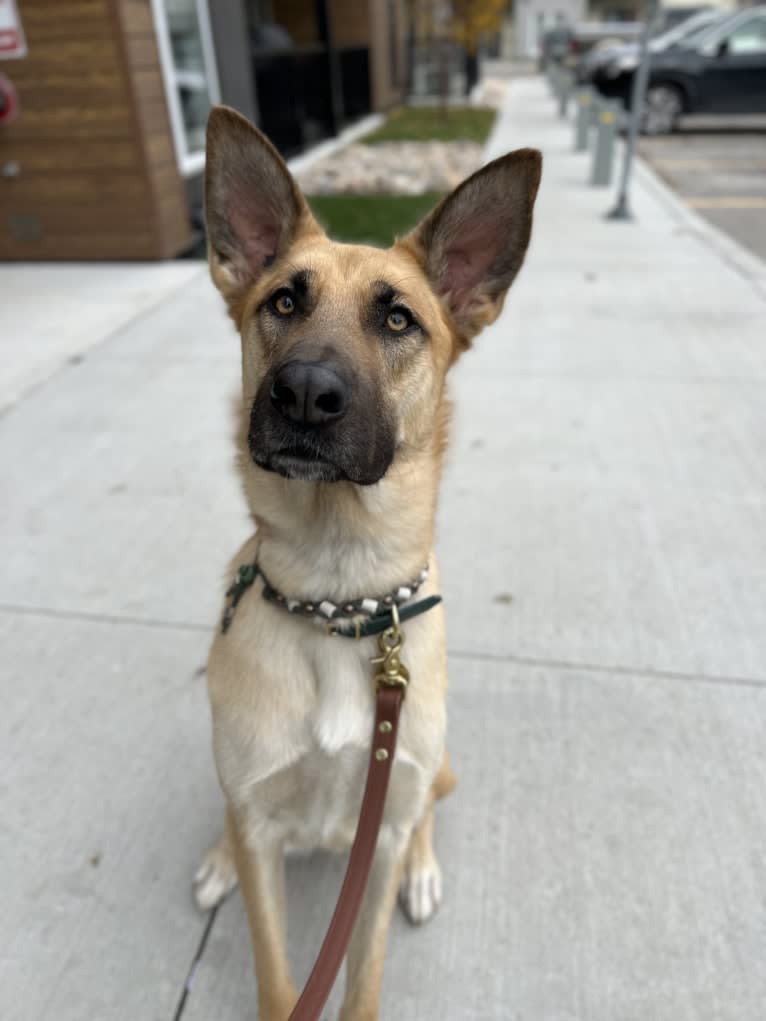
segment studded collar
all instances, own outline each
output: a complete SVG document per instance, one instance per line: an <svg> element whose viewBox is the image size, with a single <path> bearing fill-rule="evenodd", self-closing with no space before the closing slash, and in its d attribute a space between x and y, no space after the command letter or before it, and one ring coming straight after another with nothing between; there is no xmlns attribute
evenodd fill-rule
<svg viewBox="0 0 766 1021"><path fill-rule="evenodd" d="M291 614L324 623L328 634L356 638L379 633L392 624L391 606L403 607L399 612L400 619L405 620L426 611L441 602L441 596L432 596L409 605L403 606L418 590L428 577L428 566L423 568L416 579L382 596L364 597L337 603L327 598L316 600L300 600L286 596L272 586L258 564L254 563L240 566L234 581L226 593L226 603L221 624L222 633L226 634L231 624L237 605L244 594L253 584L259 575L263 581L262 597Z"/></svg>

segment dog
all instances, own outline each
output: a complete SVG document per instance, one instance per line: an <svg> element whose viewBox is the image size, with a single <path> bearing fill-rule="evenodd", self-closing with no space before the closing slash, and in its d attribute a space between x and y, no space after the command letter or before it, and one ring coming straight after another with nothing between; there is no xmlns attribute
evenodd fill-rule
<svg viewBox="0 0 766 1021"><path fill-rule="evenodd" d="M284 847L347 849L353 840L372 737L374 698L370 660L377 650L373 638L345 641L316 626L331 609L353 625L365 601L391 592L402 605L439 591L438 567L433 553L435 509L450 416L445 381L448 370L484 326L496 319L527 251L541 169L541 153L522 148L490 163L458 186L414 230L387 250L332 242L319 226L279 154L261 132L233 110L216 106L208 123L205 205L210 271L242 340L243 403L239 445L244 491L257 531L232 560L232 576L245 565L258 565L248 590L230 589L226 620L213 641L207 669L215 761L226 804L225 834L203 861L193 884L198 905L209 909L240 882L251 930L260 1021L286 1021L297 999L286 955ZM397 892L410 921L422 924L436 911L442 896L441 871L432 845L433 807L456 783L445 751L447 654L441 605L407 622L404 654L410 675L384 817L366 892L347 956L346 988L340 1021L377 1020L386 938Z"/></svg>

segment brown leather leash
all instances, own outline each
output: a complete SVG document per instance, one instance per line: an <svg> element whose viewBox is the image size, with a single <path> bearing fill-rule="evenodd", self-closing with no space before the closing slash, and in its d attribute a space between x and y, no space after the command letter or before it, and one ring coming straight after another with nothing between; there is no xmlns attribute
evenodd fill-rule
<svg viewBox="0 0 766 1021"><path fill-rule="evenodd" d="M380 635L379 642L381 655L371 662L381 665L374 678L377 690L374 732L366 782L358 824L339 898L329 927L310 977L290 1016L288 1021L317 1021L331 991L346 952L365 891L376 848L396 746L399 719L409 675L398 655L405 638L400 628L399 615L394 605L392 609L393 625Z"/></svg>
<svg viewBox="0 0 766 1021"><path fill-rule="evenodd" d="M331 991L346 952L366 887L377 843L395 750L400 710L403 700L403 689L382 687L377 694L374 736L361 812L345 876L334 914L310 977L288 1021L317 1021Z"/></svg>

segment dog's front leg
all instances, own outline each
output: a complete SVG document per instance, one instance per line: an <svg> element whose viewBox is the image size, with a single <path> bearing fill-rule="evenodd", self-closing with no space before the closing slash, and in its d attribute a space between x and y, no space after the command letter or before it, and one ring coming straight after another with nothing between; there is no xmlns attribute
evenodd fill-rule
<svg viewBox="0 0 766 1021"><path fill-rule="evenodd" d="M230 809L230 829L233 839L236 867L248 917L252 940L257 986L259 1021L286 1021L298 997L291 978L286 949L287 940L284 849L280 840L267 836L260 829L256 837L248 824L247 813Z"/></svg>
<svg viewBox="0 0 766 1021"><path fill-rule="evenodd" d="M409 836L387 828L381 831L366 891L352 937L347 958L346 993L339 1021L376 1021L379 1017L379 1001L387 937Z"/></svg>

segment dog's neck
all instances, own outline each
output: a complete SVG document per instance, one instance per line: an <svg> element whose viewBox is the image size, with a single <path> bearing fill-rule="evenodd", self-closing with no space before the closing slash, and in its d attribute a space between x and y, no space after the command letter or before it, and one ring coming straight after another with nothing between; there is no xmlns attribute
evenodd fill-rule
<svg viewBox="0 0 766 1021"><path fill-rule="evenodd" d="M397 457L383 479L373 486L360 486L350 483L322 483L289 481L259 469L246 471L245 491L258 528L258 562L273 585L288 596L311 600L326 597L340 601L361 596L382 594L413 580L428 561L433 542L436 500L441 462L428 450Z"/></svg>

